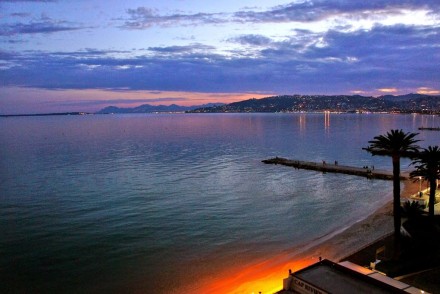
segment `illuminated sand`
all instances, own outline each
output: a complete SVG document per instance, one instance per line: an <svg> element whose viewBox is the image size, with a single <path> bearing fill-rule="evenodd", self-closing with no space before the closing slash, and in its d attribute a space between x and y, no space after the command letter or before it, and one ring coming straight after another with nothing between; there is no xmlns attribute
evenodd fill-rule
<svg viewBox="0 0 440 294"><path fill-rule="evenodd" d="M287 275L289 269L295 271L313 263L317 261L319 257L326 258L336 262L345 257L361 249L375 241L393 232L392 202L390 201L365 219L358 222L331 235L321 238L319 244L309 248L305 247L299 250L294 248L288 253L278 255L259 263L254 264L242 269L236 271L229 269L228 274L224 275L219 271L218 279L191 287L191 293L207 293L211 294L230 293L244 294L259 293L272 293L282 288L282 281ZM405 180L402 192L402 197L408 197L418 191L419 185L409 180Z"/></svg>

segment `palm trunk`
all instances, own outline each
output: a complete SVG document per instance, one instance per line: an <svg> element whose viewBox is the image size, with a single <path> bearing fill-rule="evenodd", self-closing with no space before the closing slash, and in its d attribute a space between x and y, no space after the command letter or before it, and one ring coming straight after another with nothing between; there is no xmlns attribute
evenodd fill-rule
<svg viewBox="0 0 440 294"><path fill-rule="evenodd" d="M434 208L435 202L436 186L437 186L435 178L431 178L429 181L430 185L429 206L429 215L432 220L433 220L434 216Z"/></svg>
<svg viewBox="0 0 440 294"><path fill-rule="evenodd" d="M401 222L400 199L400 155L392 155L393 171L393 204L394 226L394 258L398 258L400 250L400 239L401 235L400 232Z"/></svg>

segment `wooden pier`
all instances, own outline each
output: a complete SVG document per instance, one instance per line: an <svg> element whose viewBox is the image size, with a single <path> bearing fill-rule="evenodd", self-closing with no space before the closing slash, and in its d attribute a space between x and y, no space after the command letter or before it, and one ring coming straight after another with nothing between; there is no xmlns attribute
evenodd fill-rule
<svg viewBox="0 0 440 294"><path fill-rule="evenodd" d="M419 127L418 130L425 130L436 131L440 131L440 127Z"/></svg>
<svg viewBox="0 0 440 294"><path fill-rule="evenodd" d="M266 164L278 164L286 166L295 167L293 168L312 170L323 172L338 173L360 176L366 177L372 179L377 179L392 180L393 176L392 172L384 170L379 170L371 168L361 168L349 166L340 165L335 163L328 163L324 162L320 163L297 160L291 160L278 157L277 157L261 161ZM404 180L409 178L409 172L401 172L400 179Z"/></svg>

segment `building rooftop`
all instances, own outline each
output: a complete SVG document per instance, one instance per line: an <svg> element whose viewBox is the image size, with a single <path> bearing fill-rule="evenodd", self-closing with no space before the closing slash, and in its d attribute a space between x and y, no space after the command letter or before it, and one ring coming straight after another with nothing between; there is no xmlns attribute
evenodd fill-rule
<svg viewBox="0 0 440 294"><path fill-rule="evenodd" d="M370 270L346 261L340 264L334 263L328 260L323 260L303 269L293 273L284 281L284 291L278 293L313 293L317 294L324 293L417 293L426 293L421 290L386 276L378 272Z"/></svg>

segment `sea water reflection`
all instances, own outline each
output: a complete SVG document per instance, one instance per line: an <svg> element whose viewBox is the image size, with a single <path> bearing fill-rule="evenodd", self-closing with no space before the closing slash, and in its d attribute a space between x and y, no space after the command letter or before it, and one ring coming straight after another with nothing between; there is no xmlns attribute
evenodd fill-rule
<svg viewBox="0 0 440 294"><path fill-rule="evenodd" d="M7 118L0 121L0 231L0 292L142 292L169 293L192 284L193 289L220 277L230 277L253 264L262 263L349 224L381 205L385 194L391 190L389 183L341 175L324 174L261 164L261 160L275 155L315 161L327 160L349 165L390 168L389 159L371 156L361 149L374 136L394 128L414 131L427 122L438 123L438 117L407 115L307 114L257 114L165 115L119 115ZM438 132L420 133L425 145L438 143Z"/></svg>

